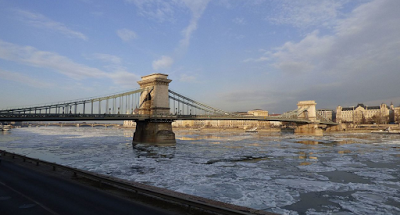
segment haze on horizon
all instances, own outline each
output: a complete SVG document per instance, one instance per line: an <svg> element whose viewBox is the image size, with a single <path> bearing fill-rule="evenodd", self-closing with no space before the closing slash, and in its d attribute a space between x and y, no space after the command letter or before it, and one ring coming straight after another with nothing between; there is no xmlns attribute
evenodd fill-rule
<svg viewBox="0 0 400 215"><path fill-rule="evenodd" d="M100 0L40 1L0 0L0 108L40 104L106 95L138 88L137 82L142 76L154 73L166 73L172 81L170 88L193 99L227 111L245 111L257 108L279 113L295 109L299 100L316 100L318 109L335 109L338 105L350 106L362 103L369 105L389 104L400 105L399 85L400 69L400 0L242 0L238 1L220 0L120 0L112 1Z"/></svg>

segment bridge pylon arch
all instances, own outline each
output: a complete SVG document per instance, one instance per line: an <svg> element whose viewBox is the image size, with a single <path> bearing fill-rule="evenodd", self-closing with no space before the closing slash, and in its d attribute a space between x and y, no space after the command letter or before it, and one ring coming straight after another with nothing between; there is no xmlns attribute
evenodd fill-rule
<svg viewBox="0 0 400 215"><path fill-rule="evenodd" d="M316 105L317 103L313 100L309 100L305 101L299 101L297 104L298 109L297 110L297 115L298 119L308 120L312 122L313 123L301 125L297 125L294 132L297 134L310 134L320 136L324 135L323 134L323 130L319 128L317 123L320 121L317 118Z"/></svg>
<svg viewBox="0 0 400 215"><path fill-rule="evenodd" d="M172 80L168 79L168 75L159 73L156 73L141 77L143 79L137 82L139 83L141 89L144 89L140 97L139 106L139 114L150 116L146 119L142 120L136 120L136 128L133 139L133 143L147 143L161 145L176 144L175 135L172 130L172 120L166 120L152 119L152 116L159 115L170 115L169 94L169 84Z"/></svg>
<svg viewBox="0 0 400 215"><path fill-rule="evenodd" d="M314 122L317 120L316 109L316 105L317 103L313 100L309 100L307 101L300 101L297 103L298 109L298 119L302 119L309 120Z"/></svg>
<svg viewBox="0 0 400 215"><path fill-rule="evenodd" d="M168 75L159 73L154 73L156 74L151 74L146 76L140 77L143 79L137 82L139 83L141 89L144 89L140 97L139 112L141 114L157 115L161 114L162 115L166 115L170 113L169 98L169 94L168 90L169 84L172 80L168 79Z"/></svg>

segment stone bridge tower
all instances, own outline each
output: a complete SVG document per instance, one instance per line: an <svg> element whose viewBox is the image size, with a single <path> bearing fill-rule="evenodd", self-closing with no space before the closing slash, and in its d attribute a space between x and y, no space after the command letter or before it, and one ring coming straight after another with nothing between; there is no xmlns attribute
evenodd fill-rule
<svg viewBox="0 0 400 215"><path fill-rule="evenodd" d="M298 109L302 111L304 111L297 117L300 119L304 119L312 121L316 121L317 120L316 113L316 104L317 104L314 100L311 100L307 101L299 101L297 105Z"/></svg>
<svg viewBox="0 0 400 215"><path fill-rule="evenodd" d="M300 124L297 125L295 129L295 133L299 134L320 135L322 136L323 132L322 129L319 128L317 124L318 123L317 119L316 108L316 102L313 100L309 100L307 101L299 101L297 105L298 107L299 112L302 112L298 115L298 119L301 119L308 120L315 123L313 123L300 125Z"/></svg>
<svg viewBox="0 0 400 215"><path fill-rule="evenodd" d="M169 94L168 89L169 83L173 80L167 79L168 75L159 73L154 74L143 76L141 81L137 81L141 89L145 89L140 97L139 112L141 114L159 115L160 114L165 115L170 113L169 100Z"/></svg>
<svg viewBox="0 0 400 215"><path fill-rule="evenodd" d="M172 120L162 120L162 118L153 118L156 116L166 115L170 114L168 85L171 81L166 74L157 73L152 75L143 76L141 81L137 81L141 88L141 89L145 89L140 96L139 113L145 116L148 115L144 120L136 120L136 130L133 139L133 143L147 143L161 145L172 144L176 144L175 135L172 131Z"/></svg>

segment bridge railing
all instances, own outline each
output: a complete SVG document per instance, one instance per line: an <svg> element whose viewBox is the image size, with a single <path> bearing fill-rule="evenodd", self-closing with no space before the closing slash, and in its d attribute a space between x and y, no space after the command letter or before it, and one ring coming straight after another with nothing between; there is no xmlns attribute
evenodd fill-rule
<svg viewBox="0 0 400 215"><path fill-rule="evenodd" d="M141 117L148 117L148 115L144 115L124 114L25 114L5 113L0 113L0 119L5 118L17 118L15 119L22 118L44 118L42 119L49 118L58 118L61 122L63 118L103 118L107 117L122 118L129 118L134 116Z"/></svg>
<svg viewBox="0 0 400 215"><path fill-rule="evenodd" d="M140 121L144 120L163 121L163 122L167 121L171 122L177 120L243 120L266 121L279 121L283 122L306 123L316 123L305 119L301 119L285 118L273 116L251 116L229 115L184 115L162 114L149 115L147 114L15 114L7 113L5 114L0 114L0 122L3 121L83 121L100 120L104 121L109 120L127 120ZM323 124L335 124L337 123L331 122L317 122Z"/></svg>
<svg viewBox="0 0 400 215"><path fill-rule="evenodd" d="M106 96L96 97L66 101L48 104L27 106L28 107L11 108L0 110L0 113L11 113L22 114L31 113L40 114L43 112L47 114L64 114L71 113L69 114L88 113L93 114L98 113L119 114L127 112L133 113L139 104L140 94L144 91L149 89L147 88L143 89L138 89Z"/></svg>

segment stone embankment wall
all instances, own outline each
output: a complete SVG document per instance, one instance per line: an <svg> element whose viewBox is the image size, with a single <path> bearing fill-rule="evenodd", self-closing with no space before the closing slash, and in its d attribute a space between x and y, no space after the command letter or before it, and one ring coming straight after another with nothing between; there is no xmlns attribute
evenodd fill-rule
<svg viewBox="0 0 400 215"><path fill-rule="evenodd" d="M175 128L228 128L245 129L249 129L253 128L262 129L269 128L278 127L282 124L280 123L273 123L266 121L244 120L180 120L173 122L172 125Z"/></svg>
<svg viewBox="0 0 400 215"><path fill-rule="evenodd" d="M262 129L266 129L279 127L283 124L280 122L256 121L254 120L177 120L172 123L172 128L224 128L245 129L249 129L253 128ZM135 127L136 125L135 121L126 120L123 124L124 127Z"/></svg>

